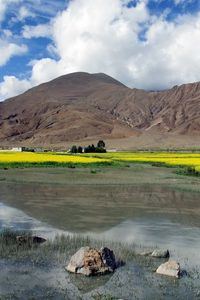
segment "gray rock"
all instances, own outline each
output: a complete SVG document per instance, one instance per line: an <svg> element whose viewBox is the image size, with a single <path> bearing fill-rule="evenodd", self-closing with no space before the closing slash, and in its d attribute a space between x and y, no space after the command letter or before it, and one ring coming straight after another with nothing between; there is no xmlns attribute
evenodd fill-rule
<svg viewBox="0 0 200 300"><path fill-rule="evenodd" d="M100 249L102 258L104 265L107 265L105 266L109 267L110 271L113 272L116 268L116 263L115 256L113 251L106 247Z"/></svg>
<svg viewBox="0 0 200 300"><path fill-rule="evenodd" d="M170 255L168 250L161 250L157 249L153 251L151 255L152 257L161 258L168 258Z"/></svg>
<svg viewBox="0 0 200 300"><path fill-rule="evenodd" d="M113 251L107 248L101 248L100 250L95 248L86 247L82 247L72 256L68 265L67 265L65 269L70 272L80 274L87 276L107 273L114 272L116 265L115 257Z"/></svg>
<svg viewBox="0 0 200 300"><path fill-rule="evenodd" d="M152 250L151 252L149 251L145 251L141 253L138 255L145 256L151 256L152 254Z"/></svg>
<svg viewBox="0 0 200 300"><path fill-rule="evenodd" d="M42 238L42 237L27 235L23 235L21 236L17 236L16 238L17 244L21 246L23 245L30 246L34 244L40 244L46 242L46 239Z"/></svg>
<svg viewBox="0 0 200 300"><path fill-rule="evenodd" d="M86 252L89 251L90 248L88 247L83 247L81 248L72 256L68 265L66 268L66 270L72 273L77 273L77 271L82 272L80 271L84 266L84 257Z"/></svg>
<svg viewBox="0 0 200 300"><path fill-rule="evenodd" d="M156 273L163 275L165 275L174 277L179 278L180 276L180 267L179 263L178 263L175 261L168 261L168 262L161 264L156 271Z"/></svg>

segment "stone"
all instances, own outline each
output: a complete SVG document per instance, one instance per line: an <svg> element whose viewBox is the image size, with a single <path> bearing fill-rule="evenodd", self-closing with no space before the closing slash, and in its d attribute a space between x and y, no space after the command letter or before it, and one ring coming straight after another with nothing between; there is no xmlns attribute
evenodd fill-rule
<svg viewBox="0 0 200 300"><path fill-rule="evenodd" d="M116 263L115 256L113 251L106 247L102 248L101 249L101 253L102 259L104 264L110 268L111 272L116 269Z"/></svg>
<svg viewBox="0 0 200 300"><path fill-rule="evenodd" d="M72 256L68 265L66 268L66 270L72 273L78 273L76 272L84 267L84 259L85 253L87 253L88 252L90 248L88 247L83 247L81 248Z"/></svg>
<svg viewBox="0 0 200 300"><path fill-rule="evenodd" d="M81 274L88 276L102 274L111 273L109 272L114 272L116 265L115 257L113 251L107 248L103 248L99 249L87 247L82 247L72 256L69 263L66 267L66 270L72 273Z"/></svg>
<svg viewBox="0 0 200 300"><path fill-rule="evenodd" d="M19 246L20 245L26 245L30 246L34 244L40 244L46 242L46 239L45 239L41 237L35 236L25 235L21 235L23 236L18 236L17 235L16 240Z"/></svg>
<svg viewBox="0 0 200 300"><path fill-rule="evenodd" d="M174 277L179 278L180 276L180 267L179 263L178 263L175 261L168 261L168 262L161 264L156 271L156 273L163 275L165 275Z"/></svg>
<svg viewBox="0 0 200 300"><path fill-rule="evenodd" d="M149 251L145 251L143 252L142 252L138 255L145 256L151 256L152 254L152 250L151 252Z"/></svg>
<svg viewBox="0 0 200 300"><path fill-rule="evenodd" d="M159 258L169 258L170 255L168 250L161 250L157 249L153 251L151 255L152 257Z"/></svg>

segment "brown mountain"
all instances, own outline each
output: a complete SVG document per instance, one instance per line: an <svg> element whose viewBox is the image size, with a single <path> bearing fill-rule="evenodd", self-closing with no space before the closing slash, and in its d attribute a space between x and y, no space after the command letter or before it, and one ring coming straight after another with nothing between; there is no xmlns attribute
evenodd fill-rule
<svg viewBox="0 0 200 300"><path fill-rule="evenodd" d="M153 146L161 143L162 137L165 140L170 138L185 141L188 137L198 139L200 124L200 83L188 84L180 86L176 86L169 90L157 92L149 92L137 89L130 89L118 81L104 74L73 73L58 78L54 80L31 89L23 94L0 103L0 144L19 145L17 144L40 146L60 146L73 141L79 141L87 143L90 140L95 140L103 138L109 141L118 141L119 146L123 137L125 141L132 140L134 144L142 140L141 147L149 139L148 145Z"/></svg>

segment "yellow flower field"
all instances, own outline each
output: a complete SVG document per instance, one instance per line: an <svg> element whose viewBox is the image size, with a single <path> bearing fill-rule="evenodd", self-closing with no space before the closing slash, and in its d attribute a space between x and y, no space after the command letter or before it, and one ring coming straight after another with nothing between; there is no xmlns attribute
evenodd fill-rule
<svg viewBox="0 0 200 300"><path fill-rule="evenodd" d="M133 162L140 163L138 162L149 163L160 163L165 164L169 166L176 166L191 167L195 169L196 171L200 172L200 153L182 153L162 152L114 152L116 153L94 154L93 153L94 156L104 158L110 159L113 161Z"/></svg>
<svg viewBox="0 0 200 300"><path fill-rule="evenodd" d="M83 164L100 163L110 162L110 160L106 159L91 157L87 157L75 155L70 155L66 154L64 155L53 153L44 153L24 152L0 152L0 163L4 163L8 164L13 163L63 163Z"/></svg>
<svg viewBox="0 0 200 300"><path fill-rule="evenodd" d="M124 152L102 153L103 154L94 153L74 155L67 154L53 153L44 153L22 152L0 152L0 164L4 163L6 164L19 163L24 164L28 163L41 164L49 164L53 163L68 164L85 164L100 163L121 162L150 163L158 163L165 164L169 166L177 166L190 167L194 168L198 172L200 172L200 153L182 153L160 152Z"/></svg>

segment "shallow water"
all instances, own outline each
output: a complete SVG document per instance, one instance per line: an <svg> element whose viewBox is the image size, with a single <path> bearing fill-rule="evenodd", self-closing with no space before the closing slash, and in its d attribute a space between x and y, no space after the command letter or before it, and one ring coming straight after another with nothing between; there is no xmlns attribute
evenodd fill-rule
<svg viewBox="0 0 200 300"><path fill-rule="evenodd" d="M99 239L118 241L125 243L133 243L149 248L161 247L160 248L169 248L173 258L177 259L184 265L196 266L200 264L200 255L199 251L200 245L200 222L198 204L199 206L199 193L180 192L156 186L117 186L95 186L83 186L76 189L71 186L40 184L19 184L5 185L1 188L0 197L0 229L7 228L25 230L29 230L48 238L54 237L58 233L74 234L75 233L90 236ZM74 191L69 194L69 189Z"/></svg>
<svg viewBox="0 0 200 300"><path fill-rule="evenodd" d="M105 170L93 175L87 170L22 170L18 171L10 170L0 173L0 210L0 230L7 228L23 230L30 230L34 233L51 239L58 233L86 235L100 239L118 241L125 243L136 243L138 251L143 251L145 247L151 249L157 247L170 249L171 257L176 259L181 263L181 267L194 274L193 268L199 269L200 261L200 192L194 192L178 191L177 187L191 188L192 183L195 188L200 184L197 179L176 176L167 169L154 169L149 167L145 171L135 168L124 169L123 173L119 170ZM183 278L179 281L169 278L157 276L152 270L147 258L147 266L142 266L139 261L128 262L125 267L118 269L112 276L90 279L69 275L64 269L63 265L47 270L36 265L32 266L31 261L21 264L16 264L9 260L0 260L0 267L2 271L0 277L0 295L6 295L4 299L28 299L34 296L37 299L47 299L49 294L53 295L50 299L95 299L91 296L93 292L111 294L117 297L129 300L138 299L197 299L200 291L198 272L195 281L191 277ZM162 262L155 260L153 270ZM8 288L12 285L12 289Z"/></svg>

